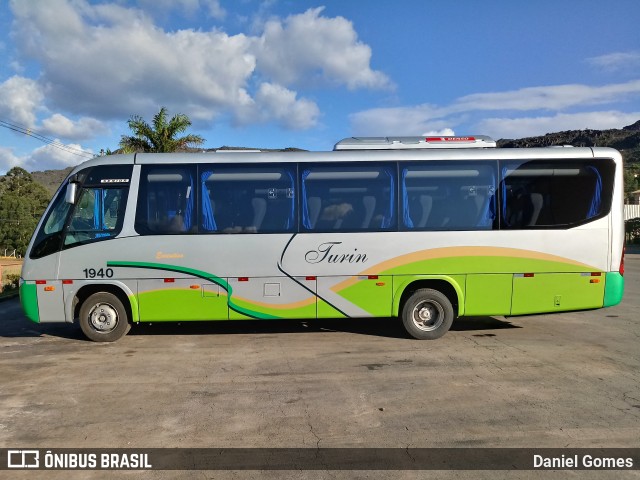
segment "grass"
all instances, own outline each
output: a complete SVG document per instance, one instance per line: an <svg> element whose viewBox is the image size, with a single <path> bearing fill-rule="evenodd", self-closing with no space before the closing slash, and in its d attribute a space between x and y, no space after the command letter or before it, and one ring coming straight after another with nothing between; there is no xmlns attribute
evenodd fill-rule
<svg viewBox="0 0 640 480"><path fill-rule="evenodd" d="M22 264L22 259L0 257L0 299L16 296L18 288L6 288L10 285L9 276L16 278L15 275L20 275Z"/></svg>

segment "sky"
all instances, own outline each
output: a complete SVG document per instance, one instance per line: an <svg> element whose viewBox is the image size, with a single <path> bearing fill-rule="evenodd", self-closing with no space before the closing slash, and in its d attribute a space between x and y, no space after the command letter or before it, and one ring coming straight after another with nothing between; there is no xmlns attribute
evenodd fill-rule
<svg viewBox="0 0 640 480"><path fill-rule="evenodd" d="M186 113L194 123L189 131L205 138L204 148L227 146L329 150L342 138L353 136L462 135L485 134L497 139L533 136L562 130L621 128L640 120L640 0L561 0L454 0L138 0L0 0L0 175L16 165L31 171L74 166L106 149L115 150L122 135L130 134L126 121L136 114L150 121L163 105L169 114Z"/></svg>

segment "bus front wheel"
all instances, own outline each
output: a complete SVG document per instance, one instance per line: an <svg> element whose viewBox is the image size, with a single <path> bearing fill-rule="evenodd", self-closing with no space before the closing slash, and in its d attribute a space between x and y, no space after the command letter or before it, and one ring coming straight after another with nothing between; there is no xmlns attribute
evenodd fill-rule
<svg viewBox="0 0 640 480"><path fill-rule="evenodd" d="M444 294L437 290L426 288L415 290L404 304L402 311L402 320L405 328L410 335L417 339L431 340L439 338L445 334L450 328L454 319L454 309L449 299Z"/></svg>
<svg viewBox="0 0 640 480"><path fill-rule="evenodd" d="M84 334L91 340L98 342L113 342L121 338L128 332L130 327L126 310L121 301L113 294L106 292L99 292L91 295L84 301L80 309L79 316L79 324Z"/></svg>

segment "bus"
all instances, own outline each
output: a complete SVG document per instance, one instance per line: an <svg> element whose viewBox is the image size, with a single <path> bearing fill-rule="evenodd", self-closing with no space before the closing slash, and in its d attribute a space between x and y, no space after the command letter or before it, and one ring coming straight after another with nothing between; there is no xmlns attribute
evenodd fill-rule
<svg viewBox="0 0 640 480"><path fill-rule="evenodd" d="M113 342L127 333L132 323L146 322L390 317L402 322L410 337L435 340L448 331L456 317L512 316L610 307L622 301L624 285L623 167L620 153L611 148L498 148L488 136L446 137L348 138L337 143L332 151L320 152L179 153L115 155L92 159L75 168L62 184L43 215L27 249L20 281L20 300L26 316L34 322L77 322L89 340Z"/></svg>

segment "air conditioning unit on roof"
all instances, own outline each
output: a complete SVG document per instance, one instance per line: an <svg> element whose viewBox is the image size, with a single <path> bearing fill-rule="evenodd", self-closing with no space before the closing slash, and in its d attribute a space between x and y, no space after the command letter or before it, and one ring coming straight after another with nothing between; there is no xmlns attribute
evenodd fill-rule
<svg viewBox="0 0 640 480"><path fill-rule="evenodd" d="M491 148L496 147L496 142L488 136L480 135L474 136L462 136L396 137L353 137L344 139L340 141L334 146L334 150L381 150L404 149L424 149L459 148Z"/></svg>

